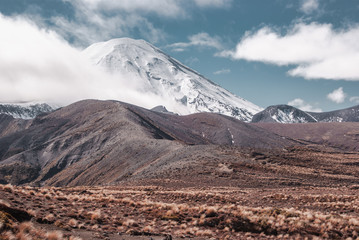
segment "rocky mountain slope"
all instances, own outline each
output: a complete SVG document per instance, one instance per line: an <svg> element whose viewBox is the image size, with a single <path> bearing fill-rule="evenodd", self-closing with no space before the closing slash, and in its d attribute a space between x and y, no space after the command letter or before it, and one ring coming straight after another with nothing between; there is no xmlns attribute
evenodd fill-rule
<svg viewBox="0 0 359 240"><path fill-rule="evenodd" d="M269 106L264 110L254 115L252 119L253 123L259 122L286 123L299 123L322 122L359 122L359 105L350 108L328 112L322 112L318 113L312 112L306 112L289 105L276 105L274 106Z"/></svg>
<svg viewBox="0 0 359 240"><path fill-rule="evenodd" d="M252 119L252 122L266 122L291 123L298 123L317 122L317 121L314 117L307 113L301 110L291 106L287 105L276 105L274 106L270 106L268 107L264 110L254 115Z"/></svg>
<svg viewBox="0 0 359 240"><path fill-rule="evenodd" d="M87 100L75 103L46 115L39 116L33 120L18 120L8 117L4 117L0 124L2 131L0 138L0 183L10 182L15 184L32 183L38 185L93 185L115 183L128 178L135 179L155 178L162 175L167 171L178 168L184 171L189 166L203 165L197 160L204 159L209 162L229 158L237 159L234 155L222 156L220 145L246 148L269 149L280 149L296 144L289 140L255 126L250 125L236 119L217 114L201 113L184 116L155 112L131 105L114 101Z"/></svg>
<svg viewBox="0 0 359 240"><path fill-rule="evenodd" d="M299 140L304 141L311 144L318 144L336 149L336 151L353 151L357 152L359 149L359 122L333 122L329 123L325 122L321 123L311 123L291 124L269 123L256 123L255 125L263 128L264 129L280 135L286 137Z"/></svg>
<svg viewBox="0 0 359 240"><path fill-rule="evenodd" d="M318 122L359 122L359 105L348 108L334 111L320 113L308 112L311 115L316 118Z"/></svg>
<svg viewBox="0 0 359 240"><path fill-rule="evenodd" d="M5 114L11 116L15 118L30 119L35 118L36 116L41 114L50 112L54 110L52 107L47 104L43 103L44 104L33 104L27 105L7 104L0 104L0 114Z"/></svg>
<svg viewBox="0 0 359 240"><path fill-rule="evenodd" d="M139 91L153 93L163 98L169 105L164 104L168 110L176 113L183 114L206 112L220 113L228 116L232 116L238 119L246 121L250 121L253 115L263 109L250 102L233 94L207 79L203 76L169 56L154 46L143 40L137 40L125 38L115 39L106 42L96 43L85 49L83 53L95 64L114 74L120 74L131 80L131 83L135 82L138 86Z"/></svg>

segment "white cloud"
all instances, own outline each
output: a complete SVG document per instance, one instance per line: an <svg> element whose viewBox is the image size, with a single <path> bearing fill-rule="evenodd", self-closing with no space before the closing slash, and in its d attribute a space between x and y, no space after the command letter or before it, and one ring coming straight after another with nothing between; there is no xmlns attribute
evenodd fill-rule
<svg viewBox="0 0 359 240"><path fill-rule="evenodd" d="M322 109L317 107L315 107L310 104L306 102L303 99L297 98L293 100L289 102L288 101L288 105L295 107L303 111L314 112L322 112Z"/></svg>
<svg viewBox="0 0 359 240"><path fill-rule="evenodd" d="M319 0L302 0L301 3L301 5L300 10L305 13L308 14L309 14L318 9L319 7Z"/></svg>
<svg viewBox="0 0 359 240"><path fill-rule="evenodd" d="M278 65L295 65L295 67L288 72L292 76L300 76L309 79L321 79L344 80L359 81L359 70L358 66L359 58L359 25L349 27L348 29L334 30L332 24L324 24L314 23L308 24L300 23L295 25L283 35L273 29L265 26L256 32L252 33L247 32L238 44L234 51L226 51L222 52L217 56L229 57L236 59L243 59L249 61L258 61Z"/></svg>
<svg viewBox="0 0 359 240"><path fill-rule="evenodd" d="M231 72L231 70L229 69L222 69L217 71L216 71L212 74L218 75L223 74L227 74Z"/></svg>
<svg viewBox="0 0 359 240"><path fill-rule="evenodd" d="M202 32L188 37L189 41L187 42L180 42L171 44L167 46L167 47L171 48L176 51L177 49L181 49L183 51L187 48L194 46L203 47L214 48L218 50L223 48L222 44L221 43L221 39L217 36L211 37L208 33Z"/></svg>
<svg viewBox="0 0 359 240"><path fill-rule="evenodd" d="M350 100L349 98L350 102L355 102L353 103L359 104L359 96L353 96L355 97L351 97Z"/></svg>
<svg viewBox="0 0 359 240"><path fill-rule="evenodd" d="M160 29L156 27L148 20L143 12L150 13L154 11L158 14L161 14L164 8L153 9L150 7L146 7L145 1L133 1L132 5L127 2L129 1L116 1L96 0L92 1L88 0L77 0L69 2L74 5L75 13L74 18L70 20L63 16L56 16L51 19L54 26L50 26L62 36L67 39L72 39L75 45L85 47L93 43L111 39L116 37L131 36L134 32L139 33L141 37L153 43L158 42L166 38L167 35ZM169 9L167 13L171 12ZM157 1L155 5L157 6Z"/></svg>
<svg viewBox="0 0 359 240"><path fill-rule="evenodd" d="M71 20L64 16L58 16L51 19L53 26L56 31L67 39L72 39L79 46L87 46L93 43L119 37L127 37L139 34L141 38L144 38L152 43L156 43L166 39L167 35L162 29L157 27L149 20L149 16L155 15L162 18L173 19L181 19L190 17L193 10L207 8L222 8L229 7L233 0L134 0L123 0L119 1L107 0L61 0L72 5L75 11L75 17ZM175 50L180 51L181 47Z"/></svg>
<svg viewBox="0 0 359 240"><path fill-rule="evenodd" d="M339 104L339 103L343 103L344 102L347 95L346 92L345 94L342 87L338 87L340 88L336 89L332 92L327 95L327 98L332 101Z"/></svg>
<svg viewBox="0 0 359 240"><path fill-rule="evenodd" d="M71 3L81 7L86 6L91 9L98 11L119 11L117 10L133 13L133 12L144 13L154 13L161 16L172 18L183 17L187 15L186 12L190 4L192 4L200 8L226 8L231 6L233 0L122 0L118 1L110 0L63 0Z"/></svg>
<svg viewBox="0 0 359 240"><path fill-rule="evenodd" d="M149 0L122 0L118 1L110 0L64 0L74 5L80 9L89 9L93 11L100 12L100 11L107 12L121 11L129 13L135 13L133 12L142 13L154 13L158 15L172 18L175 17L181 16L185 14L185 9L181 6L180 1L172 0L155 0L157 1Z"/></svg>
<svg viewBox="0 0 359 240"><path fill-rule="evenodd" d="M46 102L57 105L65 105L83 99L91 98L98 99L111 99L124 101L149 108L158 105L169 105L168 109L174 109L176 105L152 94L145 93L138 91L139 87L135 84L129 85L128 76L113 76L91 65L88 59L85 58L80 50L72 47L57 34L55 32L41 29L31 22L20 17L14 18L5 17L0 14L0 31L7 34L0 34L0 87L0 102ZM135 78L131 83L137 82Z"/></svg>
<svg viewBox="0 0 359 240"><path fill-rule="evenodd" d="M232 0L194 0L195 3L200 7L216 7L225 8L231 6L232 2Z"/></svg>

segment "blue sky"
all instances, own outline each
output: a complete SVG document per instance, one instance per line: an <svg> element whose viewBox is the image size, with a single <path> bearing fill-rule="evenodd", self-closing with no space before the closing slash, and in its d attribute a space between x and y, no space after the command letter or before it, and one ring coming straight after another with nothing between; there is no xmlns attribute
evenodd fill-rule
<svg viewBox="0 0 359 240"><path fill-rule="evenodd" d="M329 111L359 104L359 2L355 0L160 0L125 0L121 1L99 0L1 0L0 9L1 52L8 51L13 58L26 59L29 55L45 59L51 59L50 53L61 58L76 55L75 51L83 49L93 43L120 37L142 38L148 41L230 91L262 107L277 104L290 104L305 110L314 111ZM31 79L52 77L50 69L45 73L40 71L50 60L39 61L36 70L28 70L23 73L17 68L8 66L12 60L22 70L33 64L33 58L27 62L6 59L7 53L0 57L0 80L4 90L0 94L0 102L10 102L19 99L20 94L28 96L25 100L36 98L29 93L31 85L25 93L17 90L15 82L22 83L17 78ZM40 52L27 48L13 50L16 46L39 42L38 37L49 48ZM70 69L68 74L60 69L61 77L70 78L79 67ZM63 62L53 62L56 67L60 65L67 69ZM20 72L16 76L12 72ZM49 44L53 40L55 45ZM47 92L47 87L42 90Z"/></svg>

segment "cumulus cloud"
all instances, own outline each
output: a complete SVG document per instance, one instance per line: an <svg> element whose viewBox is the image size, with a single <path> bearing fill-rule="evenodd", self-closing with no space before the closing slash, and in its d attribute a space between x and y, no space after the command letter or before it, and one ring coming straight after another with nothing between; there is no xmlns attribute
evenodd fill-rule
<svg viewBox="0 0 359 240"><path fill-rule="evenodd" d="M220 37L216 36L212 37L208 33L203 32L196 34L188 37L189 42L180 42L171 44L165 47L172 48L172 51L183 51L188 48L193 46L202 47L213 48L218 50L223 48Z"/></svg>
<svg viewBox="0 0 359 240"><path fill-rule="evenodd" d="M295 107L303 111L314 112L322 112L322 109L317 107L315 107L310 104L306 102L302 99L301 98L297 98L293 100L289 102L288 101L288 105Z"/></svg>
<svg viewBox="0 0 359 240"><path fill-rule="evenodd" d="M343 103L344 102L347 95L343 90L343 88L342 87L338 87L340 88L336 89L332 92L327 95L327 98L332 101L339 104L339 103Z"/></svg>
<svg viewBox="0 0 359 240"><path fill-rule="evenodd" d="M353 97L352 97L349 99L351 103L352 102L356 104L359 104L359 96L355 96Z"/></svg>
<svg viewBox="0 0 359 240"><path fill-rule="evenodd" d="M217 71L216 71L212 74L218 75L223 74L227 74L231 72L231 70L229 69L222 69Z"/></svg>
<svg viewBox="0 0 359 240"><path fill-rule="evenodd" d="M319 7L319 0L302 0L301 3L301 5L300 10L305 13L308 14L309 14L318 9Z"/></svg>
<svg viewBox="0 0 359 240"><path fill-rule="evenodd" d="M81 51L71 46L56 33L51 31L40 28L28 20L20 17L14 18L5 17L0 15L0 31L7 34L0 34L0 86L0 102L6 103L27 102L45 102L57 105L65 105L83 99L93 98L96 99L111 99L124 101L149 108L159 105L168 105L172 112L177 106L171 102L167 102L160 97L139 91L139 87L135 84L130 85L128 79L132 79L131 83L135 83L136 79L129 78L129 76L113 75L93 66L88 59L84 57Z"/></svg>
<svg viewBox="0 0 359 240"><path fill-rule="evenodd" d="M234 51L223 51L217 56L228 57L235 59L243 59L249 61L258 61L273 64L280 66L287 65L295 65L288 73L292 76L299 76L308 79L324 79L359 81L359 69L357 65L359 61L359 25L349 27L348 29L335 30L331 24L325 24L313 23L309 24L299 23L292 27L283 35L273 28L268 27L264 27L255 32L247 32L238 44Z"/></svg>

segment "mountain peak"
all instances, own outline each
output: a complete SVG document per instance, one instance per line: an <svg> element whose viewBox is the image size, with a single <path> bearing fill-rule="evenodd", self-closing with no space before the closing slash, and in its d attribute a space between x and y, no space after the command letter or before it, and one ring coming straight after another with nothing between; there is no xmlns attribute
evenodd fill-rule
<svg viewBox="0 0 359 240"><path fill-rule="evenodd" d="M289 123L298 123L317 122L317 120L312 116L308 113L289 105L281 104L283 105L276 105L267 107L266 109L258 113L253 116L252 122L268 122Z"/></svg>
<svg viewBox="0 0 359 240"><path fill-rule="evenodd" d="M250 102L231 93L175 59L171 57L149 43L143 40L136 40L128 38L121 38L119 39L113 39L106 42L97 43L84 50L84 55L88 57L92 63L101 67L114 74L124 75L131 80L136 79L139 86L137 90L144 93L151 93L164 99L164 104L168 110L182 115L187 114L201 112L212 112L234 117L241 120L250 121L253 115L263 109Z"/></svg>

